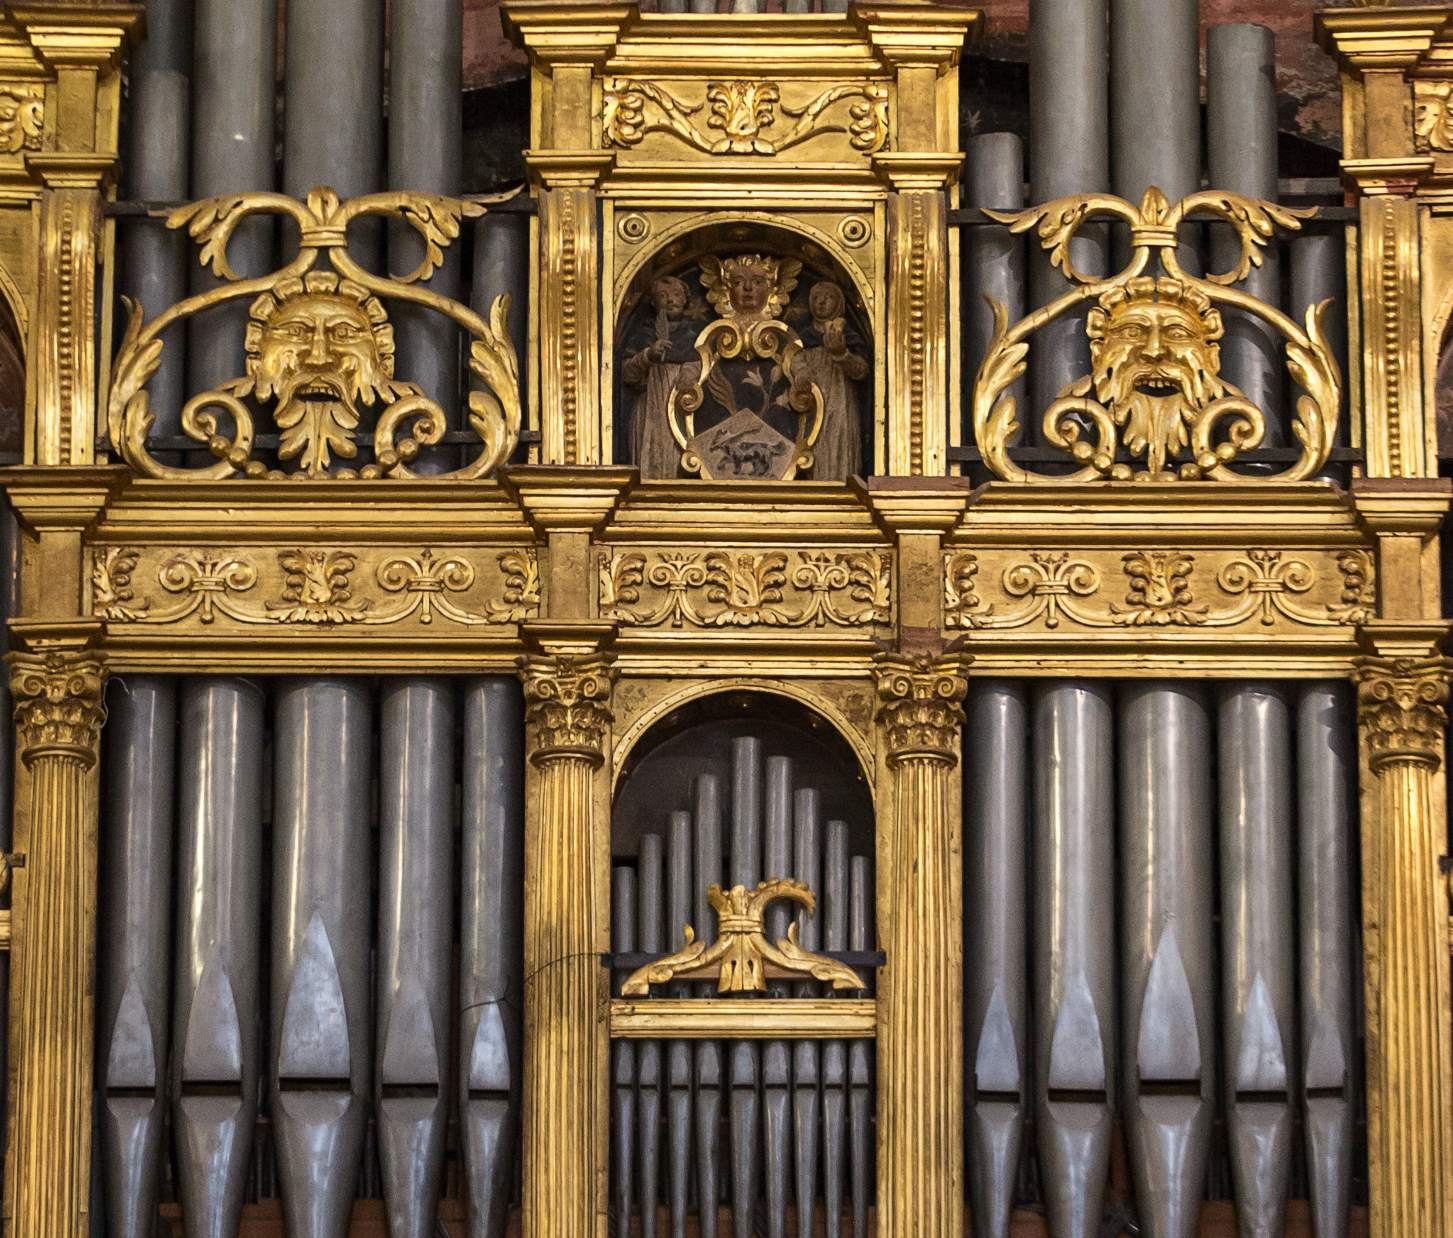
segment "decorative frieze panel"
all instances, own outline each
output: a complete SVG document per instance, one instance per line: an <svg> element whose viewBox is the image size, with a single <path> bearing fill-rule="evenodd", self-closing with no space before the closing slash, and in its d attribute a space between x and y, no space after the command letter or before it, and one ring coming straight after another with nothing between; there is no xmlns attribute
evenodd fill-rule
<svg viewBox="0 0 1453 1238"><path fill-rule="evenodd" d="M1221 550L1194 552L1173 549L1000 552L953 551L944 558L944 611L946 628L984 632L1095 629L1240 629L1255 631L1345 627L1364 623L1376 614L1372 557L1361 549L1292 551L1253 547L1242 552Z"/></svg>
<svg viewBox="0 0 1453 1238"><path fill-rule="evenodd" d="M114 624L180 628L203 632L233 625L257 626L474 628L517 623L537 616L541 606L537 551L528 547L493 550L361 548L302 545L283 549L202 547L182 550L144 549L107 545L90 549L90 614Z"/></svg>
<svg viewBox="0 0 1453 1238"><path fill-rule="evenodd" d="M641 628L738 629L759 627L785 629L870 629L891 622L892 559L888 553L876 550L770 549L669 550L655 549L599 550L597 557L599 617Z"/></svg>

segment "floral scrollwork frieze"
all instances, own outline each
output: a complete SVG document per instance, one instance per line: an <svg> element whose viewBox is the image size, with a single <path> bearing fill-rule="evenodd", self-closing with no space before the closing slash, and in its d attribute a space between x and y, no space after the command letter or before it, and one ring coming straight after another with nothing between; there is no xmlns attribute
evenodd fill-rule
<svg viewBox="0 0 1453 1238"><path fill-rule="evenodd" d="M537 555L531 547L493 552L499 582L481 602L465 603L464 595L476 590L480 577L474 561L460 552L438 553L427 547L416 553L389 553L360 567L360 554L349 550L309 547L282 550L272 558L211 550L188 550L169 555L153 566L157 595L138 596L133 580L141 558L138 550L102 545L91 550L92 614L117 624L174 625L191 622L208 627L221 618L249 625L377 626L397 624L412 618L427 626L438 620L467 627L519 622L539 614L540 582ZM360 596L359 579L371 576L379 591L377 596Z"/></svg>
<svg viewBox="0 0 1453 1238"><path fill-rule="evenodd" d="M799 550L793 555L777 550L759 552L737 551L685 552L602 551L597 560L600 617L642 627L748 628L867 627L891 620L891 560L887 554L870 550L839 552Z"/></svg>
<svg viewBox="0 0 1453 1238"><path fill-rule="evenodd" d="M44 85L32 82L0 82L0 154L17 154L25 150L37 150L41 149L44 126Z"/></svg>
<svg viewBox="0 0 1453 1238"><path fill-rule="evenodd" d="M1089 628L1223 628L1245 624L1332 627L1362 624L1375 615L1372 557L1364 550L1344 550L1331 556L1302 556L1261 547L1227 556L1215 556L1213 566L1198 566L1197 556L1180 550L1137 550L1119 556L1125 591L1120 601L1106 599L1106 574L1114 562L1078 556L1069 552L1033 552L1005 563L998 573L997 590L985 586L980 555L966 551L951 552L944 559L944 625L950 629L1013 630L1039 623L1052 630L1065 622Z"/></svg>
<svg viewBox="0 0 1453 1238"><path fill-rule="evenodd" d="M638 78L614 77L606 79L602 116L602 131L606 145L624 148L636 147L649 132L667 133L705 154L773 156L824 133L845 132L853 149L867 155L883 149L888 140L888 90L882 83L839 84L826 88L800 105L784 103L779 83L761 79L715 81L708 84L703 102L689 103L658 83ZM827 114L842 101L852 101L834 116ZM705 110L704 128L696 119ZM789 121L778 123L779 110Z"/></svg>

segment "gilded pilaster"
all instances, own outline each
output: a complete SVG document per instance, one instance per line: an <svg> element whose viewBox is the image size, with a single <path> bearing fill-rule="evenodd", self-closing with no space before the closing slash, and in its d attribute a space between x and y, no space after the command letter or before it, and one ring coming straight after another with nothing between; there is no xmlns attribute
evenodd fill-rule
<svg viewBox="0 0 1453 1238"><path fill-rule="evenodd" d="M1360 660L1357 675L1363 787L1363 896L1367 967L1367 1054L1371 1231L1374 1238L1434 1238L1453 1230L1453 1048L1449 1038L1448 916L1439 863L1446 834L1443 758L1450 665L1428 642L1416 653L1417 634L1410 631L1374 643L1379 651Z"/></svg>
<svg viewBox="0 0 1453 1238"><path fill-rule="evenodd" d="M876 665L881 785L878 843L878 923L887 965L881 970L878 1003L879 1110L878 1119L878 1232L945 1238L963 1233L962 1138L961 881L959 759L966 682L963 659L884 654Z"/></svg>
<svg viewBox="0 0 1453 1238"><path fill-rule="evenodd" d="M53 639L32 638L29 651L9 654L18 763L23 768L15 796L15 846L25 860L15 879L11 1030L12 1076L6 1202L7 1233L29 1238L78 1238L89 1231L96 814L96 768L102 719L103 664L89 647L89 633L76 632Z"/></svg>
<svg viewBox="0 0 1453 1238"><path fill-rule="evenodd" d="M605 1232L607 1151L606 1101L608 976L597 956L608 948L609 792L607 765L612 719L611 699L616 673L611 657L599 648L601 632L589 627L580 630L542 629L531 639L538 652L520 658L526 706L527 772L525 918L525 1064L522 1216L526 1238L592 1238Z"/></svg>

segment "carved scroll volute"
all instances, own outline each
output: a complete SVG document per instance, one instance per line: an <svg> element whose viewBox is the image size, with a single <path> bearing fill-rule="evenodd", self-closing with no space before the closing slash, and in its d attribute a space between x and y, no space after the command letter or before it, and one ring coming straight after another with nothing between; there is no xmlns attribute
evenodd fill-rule
<svg viewBox="0 0 1453 1238"><path fill-rule="evenodd" d="M605 1163L608 1142L605 1107L608 1030L604 1015L609 999L608 976L597 960L608 945L608 861L609 793L607 765L616 670L607 654L578 648L529 655L520 660L525 702L527 751L525 877L525 1062L523 1165L523 1213L526 1238L590 1238L605 1207L598 1167Z"/></svg>
<svg viewBox="0 0 1453 1238"><path fill-rule="evenodd" d="M1430 651L1422 655L1360 658L1357 673L1360 736L1364 760L1363 870L1375 876L1365 889L1364 930L1367 941L1367 1039L1370 1189L1375 1238L1427 1238L1448 1233L1453 1222L1453 1132L1447 1119L1453 1100L1453 1030L1449 1027L1448 906L1439 860L1446 847L1443 771L1450 661Z"/></svg>
<svg viewBox="0 0 1453 1238"><path fill-rule="evenodd" d="M103 716L103 665L90 651L65 650L9 655L17 751L29 773L17 786L17 844L26 855L24 887L18 899L10 1028L14 1088L9 1113L8 1201L13 1232L77 1238L85 1232L90 1180L93 997L91 989L95 896L96 767Z"/></svg>
<svg viewBox="0 0 1453 1238"><path fill-rule="evenodd" d="M878 930L888 963L879 977L878 1052L884 1086L880 1089L878 1187L880 1232L895 1234L955 1234L963 1232L962 1135L961 882L958 755L966 682L963 657L922 658L887 653L877 662L878 738L887 797L880 798L878 820ZM940 1049L925 1059L920 1047L931 1042Z"/></svg>

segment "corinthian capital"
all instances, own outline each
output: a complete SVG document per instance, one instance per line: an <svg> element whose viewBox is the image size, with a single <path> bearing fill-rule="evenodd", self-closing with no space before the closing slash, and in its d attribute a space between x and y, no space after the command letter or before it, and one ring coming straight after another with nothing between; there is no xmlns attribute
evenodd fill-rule
<svg viewBox="0 0 1453 1238"><path fill-rule="evenodd" d="M1442 759L1449 690L1449 660L1439 656L1420 658L1403 657L1395 658L1369 657L1359 660L1357 673L1359 724L1367 743L1370 766L1375 770L1395 761L1408 761L1436 768Z"/></svg>
<svg viewBox="0 0 1453 1238"><path fill-rule="evenodd" d="M105 714L102 696L104 666L93 654L53 651L41 653L13 653L9 655L15 724L21 758L29 765L42 756L59 755L74 757L88 767L97 761L100 728Z"/></svg>
<svg viewBox="0 0 1453 1238"><path fill-rule="evenodd" d="M531 655L520 658L527 718L535 729L535 744L531 758L538 763L565 756L584 757L597 764L604 759L605 732L613 717L609 703L617 673L610 656L596 653L582 656L561 654Z"/></svg>
<svg viewBox="0 0 1453 1238"><path fill-rule="evenodd" d="M890 764L914 757L951 763L956 760L956 737L965 717L962 704L967 688L963 657L951 656L937 659L885 653L876 662L878 722L885 729Z"/></svg>

